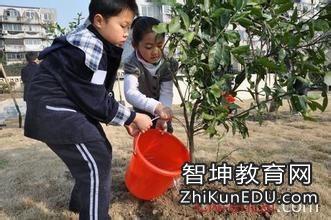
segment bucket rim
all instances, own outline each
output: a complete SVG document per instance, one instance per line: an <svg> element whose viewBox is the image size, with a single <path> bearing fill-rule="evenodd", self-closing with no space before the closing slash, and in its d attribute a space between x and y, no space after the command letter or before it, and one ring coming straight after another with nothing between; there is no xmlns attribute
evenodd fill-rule
<svg viewBox="0 0 331 220"><path fill-rule="evenodd" d="M141 152L137 144L138 141L142 133L139 133L134 139L134 151L137 153L133 155L135 156L140 155L140 157L143 161L146 164L152 169L157 172L165 176L174 177L181 175L181 170L179 171L168 171L160 168L149 162ZM169 135L176 139L184 148L186 150L187 150L186 148L184 144L175 136L170 133L166 132L165 131L166 135ZM152 130L156 130L160 132L162 132L160 129L151 129L148 131ZM190 161L190 157L188 151L187 151L188 155L188 161Z"/></svg>

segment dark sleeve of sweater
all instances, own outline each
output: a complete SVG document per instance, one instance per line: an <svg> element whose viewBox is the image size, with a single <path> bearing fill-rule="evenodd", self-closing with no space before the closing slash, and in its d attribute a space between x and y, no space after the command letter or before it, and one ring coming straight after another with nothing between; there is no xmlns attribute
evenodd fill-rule
<svg viewBox="0 0 331 220"><path fill-rule="evenodd" d="M85 54L80 49L70 46L68 46L54 52L47 57L48 62L51 66L50 68L66 92L68 96L84 113L97 120L108 124L119 125L130 125L135 117L135 112L130 111L129 109L116 101L113 95L108 93L103 83L92 83L92 78L95 78L95 73L85 65ZM106 71L108 61L103 58L100 63L99 70Z"/></svg>

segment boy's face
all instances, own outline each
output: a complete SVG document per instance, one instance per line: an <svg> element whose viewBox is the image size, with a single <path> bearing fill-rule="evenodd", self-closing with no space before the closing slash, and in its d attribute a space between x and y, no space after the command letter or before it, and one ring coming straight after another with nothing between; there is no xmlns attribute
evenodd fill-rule
<svg viewBox="0 0 331 220"><path fill-rule="evenodd" d="M164 37L157 37L157 34L153 32L144 35L142 40L136 45L134 46L136 50L137 50L144 60L148 62L153 64L158 62L160 59L162 55L162 49L164 42Z"/></svg>
<svg viewBox="0 0 331 220"><path fill-rule="evenodd" d="M99 14L95 15L93 24L104 39L105 39L109 42L119 47L123 47L124 44L128 37L130 27L132 22L135 15L131 10L125 9L119 14L115 16L110 17L106 19L101 15Z"/></svg>

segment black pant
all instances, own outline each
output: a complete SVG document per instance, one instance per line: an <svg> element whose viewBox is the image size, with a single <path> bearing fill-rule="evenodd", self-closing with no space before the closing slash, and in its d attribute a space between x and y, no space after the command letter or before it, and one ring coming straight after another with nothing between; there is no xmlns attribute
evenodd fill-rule
<svg viewBox="0 0 331 220"><path fill-rule="evenodd" d="M109 218L108 213L110 201L111 171L112 147L108 141L101 141L99 142L93 142L85 143L60 145L48 144L48 145L64 162L66 164L75 180L75 185L72 191L69 209L76 209L79 214L79 220L103 220Z"/></svg>

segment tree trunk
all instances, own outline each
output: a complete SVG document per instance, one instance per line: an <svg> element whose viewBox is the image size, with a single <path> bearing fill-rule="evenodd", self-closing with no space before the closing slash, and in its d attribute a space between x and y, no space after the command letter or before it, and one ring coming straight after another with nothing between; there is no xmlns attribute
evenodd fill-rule
<svg viewBox="0 0 331 220"><path fill-rule="evenodd" d="M270 103L269 110L268 112L277 112L279 107L273 99ZM275 74L274 77L274 85L275 87L275 83L277 82L277 74Z"/></svg>
<svg viewBox="0 0 331 220"><path fill-rule="evenodd" d="M260 104L259 93L258 89L260 81L260 78L257 76L255 87L255 92L256 104L259 105Z"/></svg>
<svg viewBox="0 0 331 220"><path fill-rule="evenodd" d="M194 138L193 131L188 131L188 138L187 136L189 145L188 147L189 147L191 162L193 163L195 162L194 149L195 151L194 146L195 148L194 143Z"/></svg>

